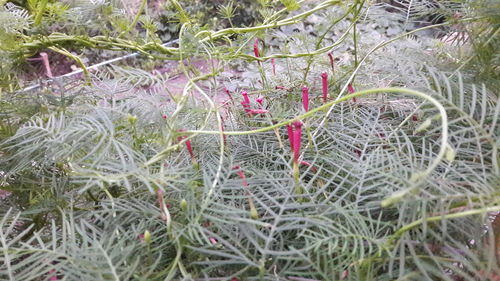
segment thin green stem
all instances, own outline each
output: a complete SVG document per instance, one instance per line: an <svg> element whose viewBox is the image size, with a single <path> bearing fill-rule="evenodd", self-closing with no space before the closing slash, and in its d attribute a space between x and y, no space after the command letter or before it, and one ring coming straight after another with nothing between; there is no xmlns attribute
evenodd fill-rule
<svg viewBox="0 0 500 281"><path fill-rule="evenodd" d="M142 13L147 5L147 0L142 0L141 4L131 24L128 26L126 30L121 33L120 36L128 32L134 28L137 24Z"/></svg>
<svg viewBox="0 0 500 281"><path fill-rule="evenodd" d="M268 29L292 24L297 23L301 20L319 11L327 8L331 6L341 4L341 1L337 0L329 0L320 4L314 8L289 18L271 23L253 27L235 28L229 28L220 30L215 32L211 32L203 31L194 36L199 38L203 35L209 33L209 35L205 36L201 39L201 42L216 40L220 38L229 34L239 34L246 33Z"/></svg>
<svg viewBox="0 0 500 281"><path fill-rule="evenodd" d="M485 207L485 208L469 210L461 212L447 214L419 219L402 227L392 235L391 239L395 240L402 236L406 232L425 223L451 219L461 218L474 215L479 215L489 213L500 212L500 206L493 206L491 207Z"/></svg>
<svg viewBox="0 0 500 281"><path fill-rule="evenodd" d="M303 54L303 56L309 56L306 69L304 73L304 77L302 83L305 84L307 80L307 77L309 73L311 65L315 56L322 53L327 52L337 45L344 41L347 36L346 36L351 28L351 27L355 26L355 21L357 21L357 17L353 22L340 38L332 45L328 46L325 48L321 48L322 51L318 52L320 49L321 44L328 33L331 29L337 25L337 23L344 19L348 15L350 14L354 6L350 6L350 8L340 17L330 24L323 34L319 36L315 46L316 51L312 53Z"/></svg>
<svg viewBox="0 0 500 281"><path fill-rule="evenodd" d="M88 70L82 60L76 55L75 55L63 48L60 48L53 46L48 48L53 51L54 51L63 55L75 61L82 69L85 79L87 82L87 84L90 84L90 74Z"/></svg>
<svg viewBox="0 0 500 281"><path fill-rule="evenodd" d="M36 8L36 15L34 21L34 25L37 26L41 25L43 15L46 9L47 3L48 5L48 0L41 0L38 4Z"/></svg>

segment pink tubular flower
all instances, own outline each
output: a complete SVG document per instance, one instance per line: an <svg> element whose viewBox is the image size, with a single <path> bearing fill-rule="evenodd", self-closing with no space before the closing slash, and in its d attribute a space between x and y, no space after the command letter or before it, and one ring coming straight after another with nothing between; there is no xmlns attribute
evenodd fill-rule
<svg viewBox="0 0 500 281"><path fill-rule="evenodd" d="M185 143L185 145L192 160L193 161L195 162L196 161L195 157L190 140L186 140ZM186 136L181 136L177 139L179 142L186 138ZM185 131L183 130L178 130L181 131Z"/></svg>
<svg viewBox="0 0 500 281"><path fill-rule="evenodd" d="M162 117L165 121L167 119L167 115L165 114L163 114Z"/></svg>
<svg viewBox="0 0 500 281"><path fill-rule="evenodd" d="M262 107L263 103L264 98L262 97L258 97L256 100L257 104L258 102Z"/></svg>
<svg viewBox="0 0 500 281"><path fill-rule="evenodd" d="M309 96L308 89L305 85L302 89L302 102L304 110L307 112L309 107Z"/></svg>
<svg viewBox="0 0 500 281"><path fill-rule="evenodd" d="M270 112L268 110L260 109L250 109L249 108L248 113L252 115L261 114L265 114Z"/></svg>
<svg viewBox="0 0 500 281"><path fill-rule="evenodd" d="M351 83L349 83L348 86L348 93L351 94L355 92L355 91Z"/></svg>
<svg viewBox="0 0 500 281"><path fill-rule="evenodd" d="M259 39L255 39L255 41L253 47L255 57L258 58L260 57L259 48L258 49L259 45ZM258 64L261 65L261 61L258 61Z"/></svg>
<svg viewBox="0 0 500 281"><path fill-rule="evenodd" d="M218 243L217 239L213 237L209 237L209 240L212 245L216 245Z"/></svg>
<svg viewBox="0 0 500 281"><path fill-rule="evenodd" d="M244 99L245 100L241 102L241 103L245 111L245 112L249 112L250 108L249 109L250 105L250 100L248 96L248 94L245 90L244 92L243 90L242 95Z"/></svg>
<svg viewBox="0 0 500 281"><path fill-rule="evenodd" d="M238 173L239 178L243 180L242 184L244 184L242 185L246 187L248 186L248 182L246 181L246 177L244 173L244 172L239 165L232 167L233 170L237 170L237 175Z"/></svg>
<svg viewBox="0 0 500 281"><path fill-rule="evenodd" d="M244 99L244 102L248 104L250 104L250 100L248 96L248 94L245 90L244 92L243 90L242 95Z"/></svg>
<svg viewBox="0 0 500 281"><path fill-rule="evenodd" d="M248 182L246 181L246 177L243 170L242 170L240 166L235 166L231 169L236 170L238 170L237 173L240 179L242 179L242 184L245 190L245 193L249 196L248 198L248 202L250 210L250 217L253 219L258 219L259 217L258 212L256 208L252 197L250 192L248 188L249 186Z"/></svg>
<svg viewBox="0 0 500 281"><path fill-rule="evenodd" d="M293 129L292 125L288 124L287 127L287 129L288 137L291 149L293 149Z"/></svg>
<svg viewBox="0 0 500 281"><path fill-rule="evenodd" d="M351 94L355 92L355 91L351 83L349 83L347 89L348 87L348 93ZM357 100L355 96L352 100L354 101L352 102L356 102Z"/></svg>
<svg viewBox="0 0 500 281"><path fill-rule="evenodd" d="M323 99L324 103L326 103L328 98L328 74L325 72L324 71L321 75L322 81Z"/></svg>
<svg viewBox="0 0 500 281"><path fill-rule="evenodd" d="M259 44L259 39L255 39L255 41L253 47L255 57L258 57L256 58L260 57L258 46Z"/></svg>
<svg viewBox="0 0 500 281"><path fill-rule="evenodd" d="M245 102L246 101L242 101L241 104L243 107L244 111L248 113L250 111L249 106L250 108L250 104Z"/></svg>
<svg viewBox="0 0 500 281"><path fill-rule="evenodd" d="M293 144L292 148L293 154L293 158L295 163L298 163L300 152L301 141L302 129L302 122L298 121L297 121L293 123Z"/></svg>
<svg viewBox="0 0 500 281"><path fill-rule="evenodd" d="M275 59L273 58L271 59L272 69L273 75L276 75L276 68Z"/></svg>
<svg viewBox="0 0 500 281"><path fill-rule="evenodd" d="M195 158L191 144L190 140L187 140L185 143L187 149L189 154L190 154L190 157L194 160Z"/></svg>

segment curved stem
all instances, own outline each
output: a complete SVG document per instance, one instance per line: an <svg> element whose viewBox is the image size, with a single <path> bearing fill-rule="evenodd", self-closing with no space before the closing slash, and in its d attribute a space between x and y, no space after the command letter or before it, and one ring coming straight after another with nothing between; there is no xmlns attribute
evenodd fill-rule
<svg viewBox="0 0 500 281"><path fill-rule="evenodd" d="M43 15L45 11L46 7L48 3L48 0L41 0L38 4L36 10L36 15L34 20L34 24L35 26L39 26L41 24Z"/></svg>
<svg viewBox="0 0 500 281"><path fill-rule="evenodd" d="M209 131L201 130L185 131L186 134L213 134L236 135L246 135L265 132L290 124L293 122L311 117L317 113L331 108L335 105L353 98L386 92L387 93L401 93L418 97L426 100L432 104L438 109L441 122L441 138L440 147L435 159L430 164L424 172L415 172L409 181L414 184L409 188L382 201L382 206L389 206L399 201L408 194L417 192L419 186L425 179L439 164L444 159L448 145L448 119L446 111L442 104L432 97L431 96L418 91L404 88L379 88L360 91L343 97L340 97L335 100L313 109L292 119L286 120L273 125L253 130L245 131ZM151 163L150 159L146 164Z"/></svg>
<svg viewBox="0 0 500 281"><path fill-rule="evenodd" d="M419 219L408 224L402 227L392 235L391 239L396 239L403 235L406 232L425 223L439 221L447 219L463 218L468 216L484 214L492 212L500 212L500 206L494 206L478 209L468 210L466 211L430 217Z"/></svg>
<svg viewBox="0 0 500 281"><path fill-rule="evenodd" d="M136 15L135 15L134 19L131 24L127 27L127 29L120 34L120 36L127 32L128 32L136 26L139 19L143 11L147 4L147 0L143 0L138 10Z"/></svg>

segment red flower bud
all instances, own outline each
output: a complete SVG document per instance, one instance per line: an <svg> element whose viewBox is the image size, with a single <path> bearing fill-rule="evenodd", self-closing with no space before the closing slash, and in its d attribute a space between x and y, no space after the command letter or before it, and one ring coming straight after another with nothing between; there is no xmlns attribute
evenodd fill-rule
<svg viewBox="0 0 500 281"><path fill-rule="evenodd" d="M264 98L262 97L258 97L256 100L257 104L258 102L262 107L263 103Z"/></svg>
<svg viewBox="0 0 500 281"><path fill-rule="evenodd" d="M351 83L349 83L348 86L348 93L351 94L355 92L355 91Z"/></svg>
<svg viewBox="0 0 500 281"><path fill-rule="evenodd" d="M292 145L293 150L294 162L297 163L298 163L298 159L299 159L301 142L302 128L302 122L298 121L297 121L293 123L293 147Z"/></svg>
<svg viewBox="0 0 500 281"><path fill-rule="evenodd" d="M192 160L195 161L196 161L195 157L190 140L187 140L185 143L185 145ZM186 136L181 136L177 139L179 142L186 138ZM183 130L178 130L181 131L185 131Z"/></svg>
<svg viewBox="0 0 500 281"><path fill-rule="evenodd" d="M259 39L255 39L255 41L253 47L255 57L258 57L256 58L260 57L258 46L259 44Z"/></svg>
<svg viewBox="0 0 500 281"><path fill-rule="evenodd" d="M302 89L302 102L304 110L307 112L309 107L309 96L308 89L305 85Z"/></svg>
<svg viewBox="0 0 500 281"><path fill-rule="evenodd" d="M166 120L167 119L167 115L165 113L164 115L163 113L162 118Z"/></svg>
<svg viewBox="0 0 500 281"><path fill-rule="evenodd" d="M250 108L250 104L243 101L241 103L244 109L244 111L248 113L250 111L249 106Z"/></svg>
<svg viewBox="0 0 500 281"><path fill-rule="evenodd" d="M244 102L248 104L250 104L250 100L248 96L248 94L245 90L244 92L243 90L242 95L244 99Z"/></svg>
<svg viewBox="0 0 500 281"><path fill-rule="evenodd" d="M195 158L194 155L190 140L187 140L185 143L187 149L189 154L191 155L189 156L193 159Z"/></svg>
<svg viewBox="0 0 500 281"><path fill-rule="evenodd" d="M246 177L243 171L239 165L232 167L233 170L238 170L237 173L239 177L239 178L243 180L242 184L244 184L242 185L246 187L248 186L248 182L246 181Z"/></svg>
<svg viewBox="0 0 500 281"><path fill-rule="evenodd" d="M324 103L326 103L328 98L328 74L325 72L324 71L321 75L322 81L323 99Z"/></svg>
<svg viewBox="0 0 500 281"><path fill-rule="evenodd" d="M293 150L293 129L292 125L288 124L287 127L287 129L288 137L291 149Z"/></svg>
<svg viewBox="0 0 500 281"><path fill-rule="evenodd" d="M282 90L286 90L288 89L283 86L277 86L274 88Z"/></svg>
<svg viewBox="0 0 500 281"><path fill-rule="evenodd" d="M351 83L349 83L348 86L348 93L351 94L355 92L355 91ZM352 100L354 101L352 102L356 102L357 100L355 96Z"/></svg>
<svg viewBox="0 0 500 281"><path fill-rule="evenodd" d="M247 111L247 114L250 110L250 101L248 95L248 94L245 90L244 92L243 90L242 95L244 99L245 100L241 102L241 103L246 113Z"/></svg>
<svg viewBox="0 0 500 281"><path fill-rule="evenodd" d="M250 109L249 108L248 113L252 115L260 114L264 114L269 112L268 110L260 109Z"/></svg>

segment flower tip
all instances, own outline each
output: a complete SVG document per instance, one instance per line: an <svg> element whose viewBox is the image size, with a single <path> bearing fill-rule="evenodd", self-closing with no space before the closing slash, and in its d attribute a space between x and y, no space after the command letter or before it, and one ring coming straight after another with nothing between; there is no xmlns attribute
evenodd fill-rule
<svg viewBox="0 0 500 281"><path fill-rule="evenodd" d="M260 109L252 109L248 111L251 114L264 114L269 112L268 110Z"/></svg>
<svg viewBox="0 0 500 281"><path fill-rule="evenodd" d="M325 79L329 76L328 75L327 72L322 72L321 75L322 78Z"/></svg>
<svg viewBox="0 0 500 281"><path fill-rule="evenodd" d="M309 98L308 87L306 86L305 85L302 89L302 101L303 107L306 112L308 111L309 103Z"/></svg>
<svg viewBox="0 0 500 281"><path fill-rule="evenodd" d="M347 89L348 87L348 92L351 94L355 92L355 91L351 83L349 83Z"/></svg>
<svg viewBox="0 0 500 281"><path fill-rule="evenodd" d="M210 237L209 236L209 240L212 245L216 245L218 242L216 238Z"/></svg>
<svg viewBox="0 0 500 281"><path fill-rule="evenodd" d="M150 244L151 242L151 234L147 229L142 236L143 240L146 244Z"/></svg>
<svg viewBox="0 0 500 281"><path fill-rule="evenodd" d="M253 46L255 58L256 56L257 58L260 57L258 46L259 44L259 40L258 37L255 41Z"/></svg>
<svg viewBox="0 0 500 281"><path fill-rule="evenodd" d="M244 91L241 93L244 99L245 103L251 104L250 103L250 99L249 101L248 93L245 91Z"/></svg>
<svg viewBox="0 0 500 281"><path fill-rule="evenodd" d="M293 121L293 126L296 128L301 128L303 124L301 121L295 121L294 123Z"/></svg>

